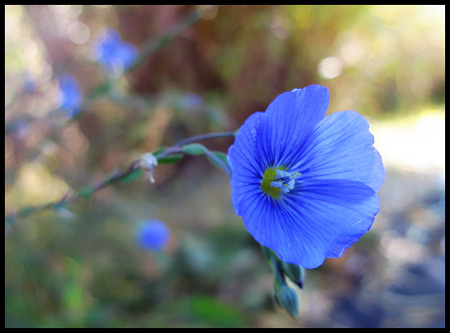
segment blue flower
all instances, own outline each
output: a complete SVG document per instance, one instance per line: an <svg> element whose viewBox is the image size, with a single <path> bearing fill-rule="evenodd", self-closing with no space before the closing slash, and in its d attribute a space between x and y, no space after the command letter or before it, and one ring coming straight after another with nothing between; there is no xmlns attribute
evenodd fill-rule
<svg viewBox="0 0 450 333"><path fill-rule="evenodd" d="M72 75L66 73L59 77L59 90L60 108L66 112L69 117L73 117L80 112L82 103L82 94L79 85L77 81Z"/></svg>
<svg viewBox="0 0 450 333"><path fill-rule="evenodd" d="M341 111L325 117L329 102L328 88L317 85L311 85L302 89L296 89L279 95L269 106L265 112L256 112L247 119L237 133L234 144L229 149L227 160L232 170L231 183L233 205L237 214L241 216L248 231L261 244L275 251L281 260L311 269L320 266L327 257L333 258L342 256L343 252L369 230L380 207L378 192L383 182L385 173L380 155L373 146L374 139L369 130L369 124L366 119L355 111Z"/></svg>
<svg viewBox="0 0 450 333"><path fill-rule="evenodd" d="M137 233L137 241L140 246L146 250L155 251L163 250L168 244L170 240L170 230L167 225L163 222L155 219L151 219L144 222L139 229Z"/></svg>
<svg viewBox="0 0 450 333"><path fill-rule="evenodd" d="M194 93L188 93L184 95L182 99L182 102L185 108L190 109L196 109L201 107L203 103L203 101L202 97Z"/></svg>
<svg viewBox="0 0 450 333"><path fill-rule="evenodd" d="M138 54L137 48L133 45L127 42L123 42L118 32L109 28L103 37L98 42L94 49L95 56L106 72L112 74L120 72L128 68L136 61Z"/></svg>
<svg viewBox="0 0 450 333"><path fill-rule="evenodd" d="M23 80L23 88L24 92L28 94L32 94L36 89L36 84L33 78L28 72L24 72L22 76Z"/></svg>

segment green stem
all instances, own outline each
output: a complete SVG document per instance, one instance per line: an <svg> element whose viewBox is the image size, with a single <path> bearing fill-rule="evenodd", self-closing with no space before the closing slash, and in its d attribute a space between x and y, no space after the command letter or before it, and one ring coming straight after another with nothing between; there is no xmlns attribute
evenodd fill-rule
<svg viewBox="0 0 450 333"><path fill-rule="evenodd" d="M217 132L215 133L203 134L194 136L186 139L184 139L178 142L168 149L155 157L160 158L170 154L173 153L179 152L179 147L187 144L193 142L206 139L216 138L229 137L233 137L235 136L235 132Z"/></svg>
<svg viewBox="0 0 450 333"><path fill-rule="evenodd" d="M281 272L281 267L279 261L271 251L271 255L273 266L277 280L280 282L281 286L283 286L287 285L287 284L283 275Z"/></svg>
<svg viewBox="0 0 450 333"><path fill-rule="evenodd" d="M196 10L195 10L188 14L170 31L167 34L153 40L143 48L139 57L136 61L128 70L128 72L140 66L148 57L148 56L157 51L175 39L179 35L189 27L197 22L201 18L202 13Z"/></svg>
<svg viewBox="0 0 450 333"><path fill-rule="evenodd" d="M230 169L228 165L210 151L208 150L206 150L205 155L206 155L211 159L215 161L228 175L229 176L231 177L232 174Z"/></svg>
<svg viewBox="0 0 450 333"><path fill-rule="evenodd" d="M173 146L177 147L182 146L188 143L205 139L215 138L228 137L233 137L235 136L235 132L218 132L214 133L204 134L194 136L180 141Z"/></svg>
<svg viewBox="0 0 450 333"><path fill-rule="evenodd" d="M76 192L68 191L62 198L55 202L42 205L38 206L32 206L26 207L20 210L16 213L9 214L5 218L5 223L10 223L14 222L18 218L22 218L39 212L45 210L52 209L56 209L64 206L75 201L80 198L84 198L89 197L103 188L112 184L119 182L123 178L141 167L139 161L140 163L140 159L130 164L129 168L122 172L118 172L112 175L107 177L102 181L96 185L92 187L87 186L81 191Z"/></svg>
<svg viewBox="0 0 450 333"><path fill-rule="evenodd" d="M96 185L91 187L87 186L83 187L83 190L76 192L67 192L62 198L55 202L37 206L30 206L22 209L15 213L8 214L5 218L5 223L8 224L13 222L20 217L25 217L38 212L49 209L55 209L66 205L80 198L88 198L95 193L108 186L116 183L138 169L142 168L141 159L139 159L131 163L129 167L124 171L115 173L107 177ZM155 156L157 158L161 158L170 154L183 152L179 147L194 141L212 138L226 137L230 137L234 136L234 132L216 132L218 133L203 134L191 137L180 141L159 155ZM222 161L213 154L210 153L209 157L215 160L217 163L222 164ZM223 169L227 172L227 167Z"/></svg>

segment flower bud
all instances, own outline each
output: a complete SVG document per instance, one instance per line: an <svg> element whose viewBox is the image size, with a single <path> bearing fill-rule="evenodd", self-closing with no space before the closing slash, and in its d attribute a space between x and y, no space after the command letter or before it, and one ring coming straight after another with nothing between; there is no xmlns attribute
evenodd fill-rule
<svg viewBox="0 0 450 333"><path fill-rule="evenodd" d="M154 183L155 181L153 177L153 171L154 167L158 165L158 162L156 157L151 153L145 153L141 158L141 163L142 167L143 167L149 171L149 178L150 182Z"/></svg>
<svg viewBox="0 0 450 333"><path fill-rule="evenodd" d="M276 302L288 312L291 317L297 318L299 313L299 300L297 294L294 289L291 288L286 285L281 285L280 287L276 288L275 293L275 298Z"/></svg>
<svg viewBox="0 0 450 333"><path fill-rule="evenodd" d="M303 288L303 283L305 278L306 272L304 268L302 266L288 263L283 261L280 261L281 265L281 268L285 276L287 276L290 280L296 284L301 288Z"/></svg>

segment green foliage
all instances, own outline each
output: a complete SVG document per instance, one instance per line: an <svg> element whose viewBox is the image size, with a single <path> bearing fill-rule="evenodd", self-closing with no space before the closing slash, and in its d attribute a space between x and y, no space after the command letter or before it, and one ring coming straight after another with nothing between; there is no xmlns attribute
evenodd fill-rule
<svg viewBox="0 0 450 333"><path fill-rule="evenodd" d="M125 176L121 178L120 178L119 182L121 183L125 183L134 181L139 178L142 174L144 169L140 168L133 171Z"/></svg>
<svg viewBox="0 0 450 333"><path fill-rule="evenodd" d="M242 327L245 322L245 318L242 313L234 306L226 303L218 299L216 299L208 295L196 295L191 301L190 306L190 310L193 316L197 318L201 322L214 327Z"/></svg>
<svg viewBox="0 0 450 333"><path fill-rule="evenodd" d="M224 164L227 165L227 155L224 153L217 151L211 151L212 154L216 156L219 160L223 162L223 164L220 164L218 163L217 159L214 159L212 158L208 155L207 157L210 162L217 167L222 169L223 165Z"/></svg>
<svg viewBox="0 0 450 333"><path fill-rule="evenodd" d="M83 198L85 199L89 199L92 195L93 194L93 190L92 186L90 186L86 185L88 186L84 186L79 190L78 191L78 195Z"/></svg>
<svg viewBox="0 0 450 333"><path fill-rule="evenodd" d="M172 154L158 158L158 154L159 155L166 151L169 148L160 148L156 150L152 153L157 157L158 164L168 164L175 163L179 161L180 161L183 156L183 154Z"/></svg>
<svg viewBox="0 0 450 333"><path fill-rule="evenodd" d="M195 143L191 143L193 144L189 144L182 147L183 152L190 155L198 155L205 154L207 150L207 148L201 144Z"/></svg>
<svg viewBox="0 0 450 333"><path fill-rule="evenodd" d="M161 164L170 164L175 163L181 160L183 156L183 154L171 154L170 156L166 156L158 159L158 163Z"/></svg>

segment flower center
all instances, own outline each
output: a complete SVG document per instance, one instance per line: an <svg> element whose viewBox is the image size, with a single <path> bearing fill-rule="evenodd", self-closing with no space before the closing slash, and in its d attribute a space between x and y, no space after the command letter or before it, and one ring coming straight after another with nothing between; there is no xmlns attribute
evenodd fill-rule
<svg viewBox="0 0 450 333"><path fill-rule="evenodd" d="M302 174L296 171L294 172L285 171L283 167L279 167L277 168L269 168L265 170L262 181L261 185L261 189L267 194L268 194L277 200L280 197L281 193L288 193L294 188L296 179Z"/></svg>

